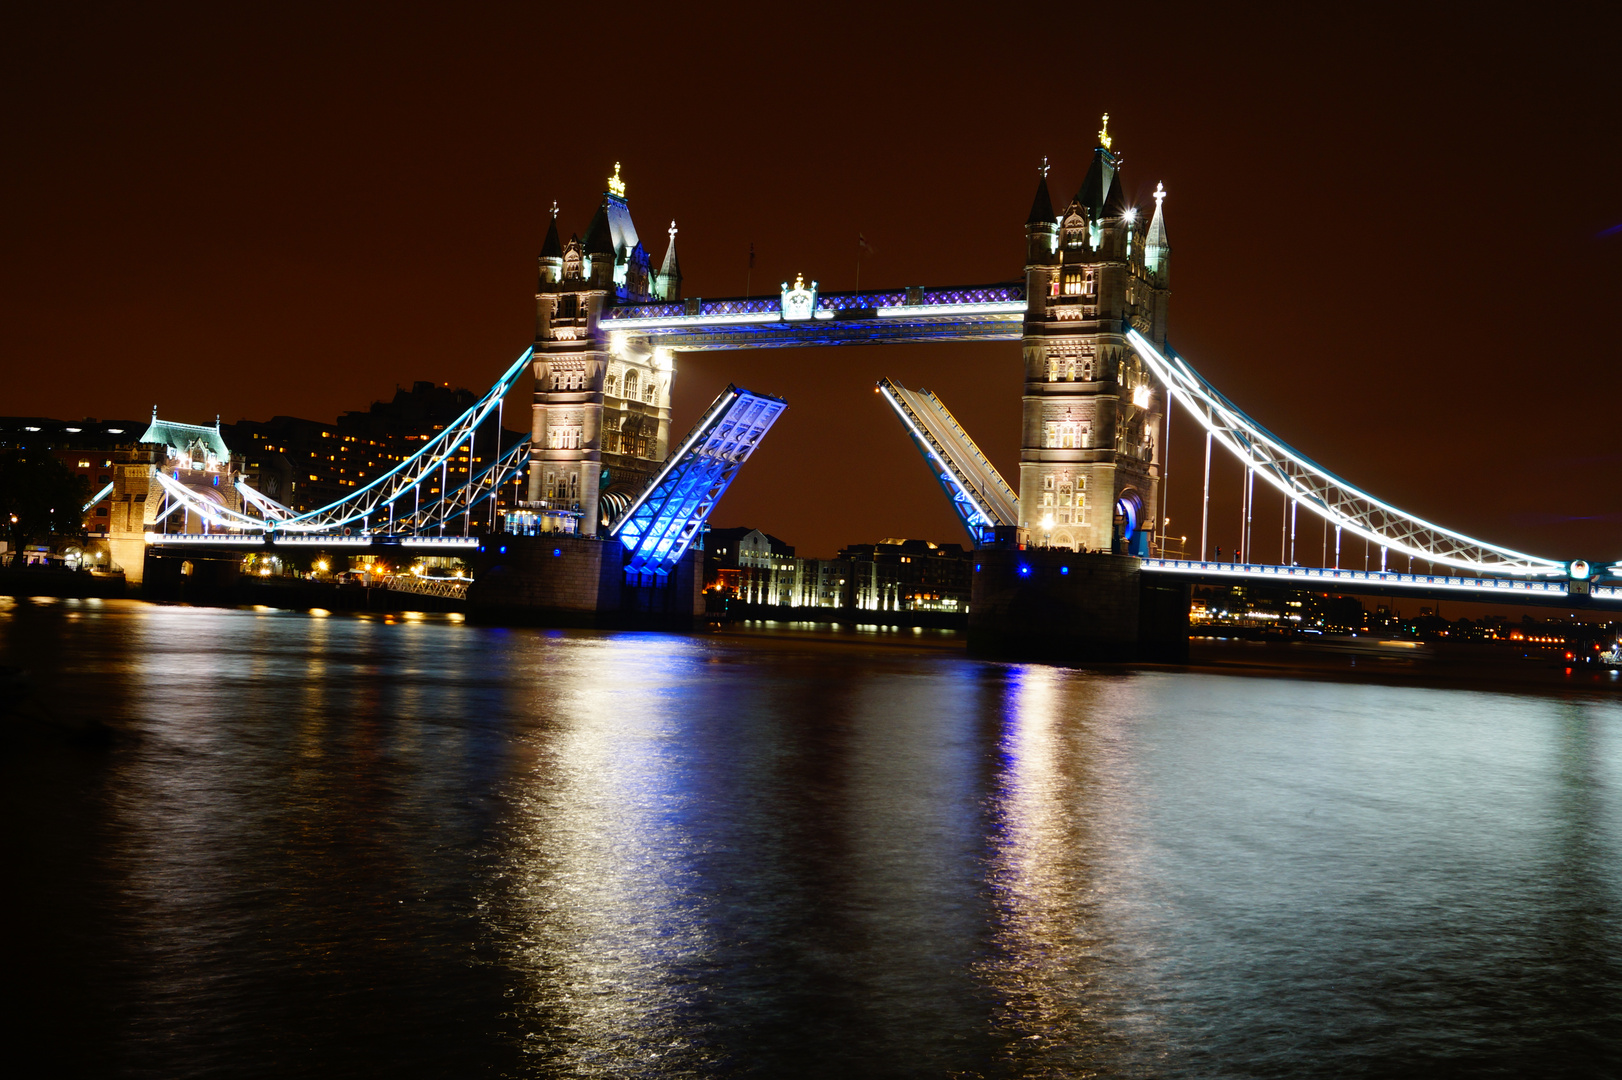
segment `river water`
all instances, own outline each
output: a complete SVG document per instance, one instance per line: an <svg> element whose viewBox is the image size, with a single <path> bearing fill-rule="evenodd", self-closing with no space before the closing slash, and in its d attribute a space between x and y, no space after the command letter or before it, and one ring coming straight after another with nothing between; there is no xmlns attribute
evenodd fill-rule
<svg viewBox="0 0 1622 1080"><path fill-rule="evenodd" d="M109 1076L978 1077L1617 1076L1622 1070L1622 706L1614 696L1522 695L1184 672L1105 672L974 662L935 635L906 632L838 638L524 631L472 627L453 617L357 617L100 602L0 601L0 662L27 669L36 690L3 739L11 1045L43 1049L52 1074ZM111 728L106 741L63 733L90 717Z"/></svg>

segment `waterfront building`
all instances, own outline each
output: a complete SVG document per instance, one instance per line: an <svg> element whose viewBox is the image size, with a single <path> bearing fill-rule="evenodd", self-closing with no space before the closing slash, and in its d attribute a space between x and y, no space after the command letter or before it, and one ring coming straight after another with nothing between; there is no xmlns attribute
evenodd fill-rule
<svg viewBox="0 0 1622 1080"><path fill-rule="evenodd" d="M749 606L882 612L966 612L972 585L972 553L957 544L940 545L924 540L890 538L871 544L848 545L833 559L796 557L792 546L760 530L746 529L712 530L706 546L706 588Z"/></svg>
<svg viewBox="0 0 1622 1080"><path fill-rule="evenodd" d="M115 494L108 488L121 468L143 469L157 462L156 449L139 442L146 424L130 420L62 420L39 417L0 417L0 450L45 450L85 480L91 496L102 495L83 508L83 527L90 544L107 541L112 527Z"/></svg>

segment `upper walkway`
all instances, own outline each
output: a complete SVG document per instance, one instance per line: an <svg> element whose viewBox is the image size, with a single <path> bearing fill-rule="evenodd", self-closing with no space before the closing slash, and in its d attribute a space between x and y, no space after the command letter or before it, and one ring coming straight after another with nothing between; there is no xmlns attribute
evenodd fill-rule
<svg viewBox="0 0 1622 1080"><path fill-rule="evenodd" d="M801 346L958 341L1020 340L1026 308L1024 284L1008 283L961 287L918 287L881 291L823 293L799 281L779 294L746 298L702 299L618 306L604 312L600 325L607 331L645 336L656 346L685 351Z"/></svg>

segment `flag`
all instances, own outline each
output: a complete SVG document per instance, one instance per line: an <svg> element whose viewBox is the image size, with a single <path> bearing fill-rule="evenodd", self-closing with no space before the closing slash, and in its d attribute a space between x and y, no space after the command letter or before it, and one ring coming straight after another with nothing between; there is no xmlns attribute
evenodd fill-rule
<svg viewBox="0 0 1622 1080"><path fill-rule="evenodd" d="M860 252L864 253L868 256L876 255L876 249L871 246L865 239L865 235L858 233L858 247Z"/></svg>
<svg viewBox="0 0 1622 1080"><path fill-rule="evenodd" d="M748 267L752 270L755 266L755 251L753 243L751 241L749 248Z"/></svg>

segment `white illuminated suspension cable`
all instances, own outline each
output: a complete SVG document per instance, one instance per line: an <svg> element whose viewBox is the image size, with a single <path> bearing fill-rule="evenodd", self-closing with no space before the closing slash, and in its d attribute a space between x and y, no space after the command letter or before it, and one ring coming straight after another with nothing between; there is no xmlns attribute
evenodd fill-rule
<svg viewBox="0 0 1622 1080"><path fill-rule="evenodd" d="M1564 573L1566 564L1481 541L1407 513L1355 487L1304 457L1250 419L1193 370L1181 356L1166 357L1135 329L1126 334L1129 342L1170 393L1175 394L1212 436L1242 460L1247 470L1260 476L1291 499L1368 542L1432 562L1468 571L1548 577Z"/></svg>

